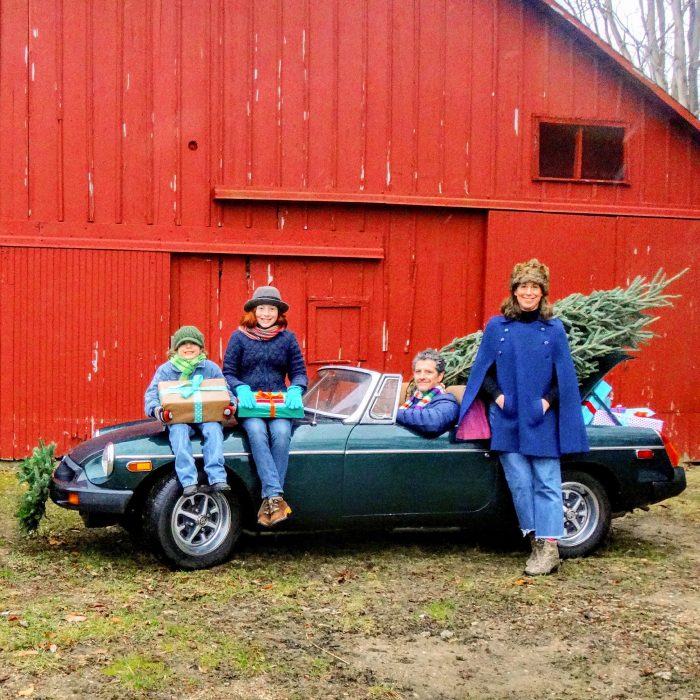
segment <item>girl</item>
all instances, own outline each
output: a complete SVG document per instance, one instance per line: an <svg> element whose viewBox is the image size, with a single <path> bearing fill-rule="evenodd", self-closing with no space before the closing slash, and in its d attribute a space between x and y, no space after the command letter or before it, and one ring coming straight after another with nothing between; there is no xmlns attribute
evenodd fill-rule
<svg viewBox="0 0 700 700"><path fill-rule="evenodd" d="M308 380L301 350L294 334L287 330L286 312L289 307L281 298L279 290L272 286L262 286L255 290L252 298L245 303L240 327L231 335L224 358L223 371L230 390L235 393L241 406L252 409L255 405L254 392L259 391L276 392L287 390L285 406L294 409L302 408L302 392L307 388ZM284 483L288 464L292 422L285 418L250 418L239 419L248 437L253 457L262 486L262 502L258 514L258 523L265 527L271 527L284 520L291 514L291 509L284 499ZM285 382L286 376L290 382L288 389Z"/></svg>

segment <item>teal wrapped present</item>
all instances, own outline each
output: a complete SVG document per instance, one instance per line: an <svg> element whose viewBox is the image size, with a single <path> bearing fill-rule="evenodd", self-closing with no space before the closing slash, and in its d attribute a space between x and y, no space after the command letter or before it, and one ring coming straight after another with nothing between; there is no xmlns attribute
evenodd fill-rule
<svg viewBox="0 0 700 700"><path fill-rule="evenodd" d="M304 418L304 411L303 407L298 409L291 409L285 406L286 392L273 392L257 391L254 395L256 405L253 409L248 409L239 404L237 414L239 418L255 417L266 418Z"/></svg>

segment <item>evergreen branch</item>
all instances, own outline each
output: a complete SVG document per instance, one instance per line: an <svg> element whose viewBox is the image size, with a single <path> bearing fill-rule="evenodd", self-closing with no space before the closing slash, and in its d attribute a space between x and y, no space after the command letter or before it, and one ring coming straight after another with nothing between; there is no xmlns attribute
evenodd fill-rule
<svg viewBox="0 0 700 700"><path fill-rule="evenodd" d="M17 477L19 484L26 483L28 488L21 496L16 514L20 529L27 534L34 534L38 529L40 521L45 514L49 485L55 464L54 452L57 444L53 443L46 446L40 438L38 446L34 448L31 456L24 459L18 468Z"/></svg>

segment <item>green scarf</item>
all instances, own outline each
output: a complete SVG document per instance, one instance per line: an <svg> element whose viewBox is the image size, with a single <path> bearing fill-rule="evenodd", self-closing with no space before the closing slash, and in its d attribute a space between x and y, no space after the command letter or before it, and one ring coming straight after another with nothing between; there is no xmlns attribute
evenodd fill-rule
<svg viewBox="0 0 700 700"><path fill-rule="evenodd" d="M188 360L176 355L170 359L171 364L178 370L181 372L180 380L188 380L193 373L197 366L199 364L207 358L206 353L201 352L197 357L191 360Z"/></svg>

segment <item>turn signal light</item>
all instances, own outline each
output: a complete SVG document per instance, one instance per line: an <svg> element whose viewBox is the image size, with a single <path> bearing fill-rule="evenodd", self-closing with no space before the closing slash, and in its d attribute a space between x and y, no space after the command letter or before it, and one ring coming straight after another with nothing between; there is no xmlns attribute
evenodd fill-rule
<svg viewBox="0 0 700 700"><path fill-rule="evenodd" d="M651 459L655 456L653 450L649 449L636 449L636 455L637 459Z"/></svg>
<svg viewBox="0 0 700 700"><path fill-rule="evenodd" d="M152 461L143 460L141 461L131 461L127 463L126 467L128 471L133 472L137 472L152 471Z"/></svg>
<svg viewBox="0 0 700 700"><path fill-rule="evenodd" d="M79 505L80 501L79 498L79 494L74 492L72 492L68 494L68 503L69 503L73 505Z"/></svg>
<svg viewBox="0 0 700 700"><path fill-rule="evenodd" d="M680 461L678 453L674 446L668 438L662 433L661 436L663 442L670 460L673 467L679 466Z"/></svg>

